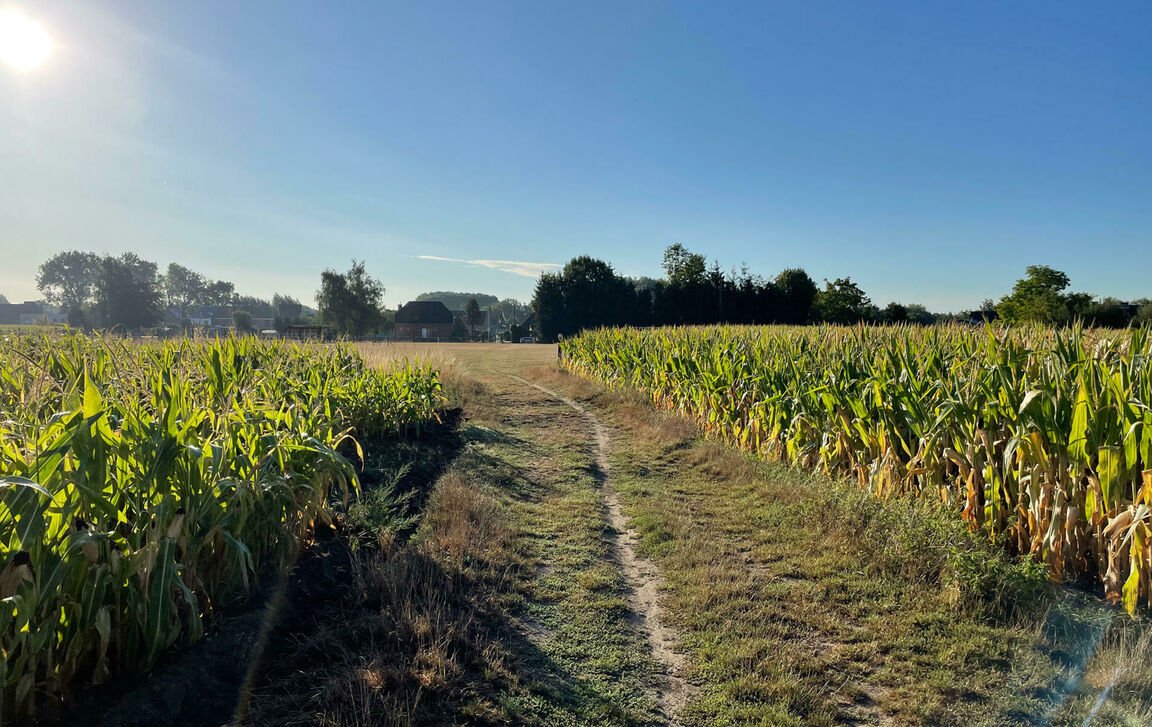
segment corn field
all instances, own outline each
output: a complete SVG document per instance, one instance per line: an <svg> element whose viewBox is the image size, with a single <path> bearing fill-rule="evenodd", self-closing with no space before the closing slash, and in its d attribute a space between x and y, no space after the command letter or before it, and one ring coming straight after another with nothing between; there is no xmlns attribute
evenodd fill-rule
<svg viewBox="0 0 1152 727"><path fill-rule="evenodd" d="M0 719L32 717L37 705L66 697L76 687L99 683L120 670L148 667L170 646L197 640L220 600L247 589L261 567L287 563L318 522L331 522L330 506L357 496L356 470L340 452L360 447L357 438L414 431L433 417L441 397L437 373L426 365L401 363L388 370L371 370L351 348L302 347L244 339L130 345L115 339L42 335L0 340L0 712Z"/></svg>
<svg viewBox="0 0 1152 727"><path fill-rule="evenodd" d="M960 326L927 328L887 327L719 327L597 330L563 342L563 359L569 369L615 385L635 387L649 394L656 405L694 416L705 432L768 458L851 478L880 499L904 496L926 497L956 511L970 525L1011 550L1046 563L1054 581L1099 577L1108 598L1135 612L1141 599L1152 605L1152 344L1145 328L1110 334L1081 330L976 330Z"/></svg>

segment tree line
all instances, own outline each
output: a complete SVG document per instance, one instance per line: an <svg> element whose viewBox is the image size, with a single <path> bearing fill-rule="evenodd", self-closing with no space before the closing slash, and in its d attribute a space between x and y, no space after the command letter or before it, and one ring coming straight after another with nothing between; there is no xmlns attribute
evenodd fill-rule
<svg viewBox="0 0 1152 727"><path fill-rule="evenodd" d="M790 268L770 278L750 273L745 266L725 273L717 263L707 266L704 256L675 244L664 250L662 279L634 278L617 274L609 263L585 255L572 259L560 272L543 274L537 282L532 303L541 339L551 342L585 329L606 326L648 326L729 323L733 324L900 323L927 325L947 319L986 320L1001 318L1010 322L1034 322L1060 326L1079 319L1090 325L1121 327L1134 323L1152 322L1152 303L1145 299L1129 303L1110 298L1098 299L1089 294L1065 292L1070 282L1066 274L1044 266L1029 266L1023 279L998 302L986 300L979 309L957 315L930 313L924 305L893 302L880 309L849 276L818 284L801 268Z"/></svg>
<svg viewBox="0 0 1152 727"><path fill-rule="evenodd" d="M1152 323L1152 303L1147 299L1128 301L1071 291L1069 275L1044 265L1028 266L1026 273L1000 301L984 300L978 309L957 315L931 313L922 305L892 302L880 309L849 276L818 284L801 268L789 268L770 278L750 273L746 266L727 272L677 243L664 250L662 279L618 275L609 263L587 256L574 257L561 271L540 276L530 308L536 319L535 334L548 341L594 327L733 323L737 324L894 323L927 324L950 319L1007 321L1062 325L1082 320L1087 325L1114 327ZM385 309L383 282L369 275L362 261L353 260L348 272L323 271L314 311L291 296L275 294L271 300L237 294L231 281L215 280L173 262L162 273L156 263L129 252L116 256L71 250L52 256L39 267L35 283L47 301L65 312L72 327L135 330L163 325L165 309L177 312L182 327L190 329L192 312L204 307L229 308L234 328L250 331L253 317L272 319L277 330L293 323L313 322L325 325L336 335L365 338L392 330L395 312ZM528 311L518 301L479 294L438 292L426 294L417 299L451 298L453 303L463 303L469 327L479 324L482 297L489 315L504 324L524 324Z"/></svg>
<svg viewBox="0 0 1152 727"><path fill-rule="evenodd" d="M46 301L62 309L71 327L130 330L166 327L193 328L192 319L205 310L224 311L236 330L253 330L253 318L271 318L276 330L295 323L314 323L326 326L332 335L359 338L386 334L393 329L395 313L384 306L385 287L381 281L369 274L363 261L353 260L348 271L323 270L315 299L318 309L312 310L292 296L276 293L271 300L238 294L232 281L215 280L173 261L162 273L158 264L130 252L115 256L75 250L54 255L39 266L35 283ZM528 314L527 306L513 299L498 300L495 296L441 292L425 294L418 299L448 299L466 311L462 324L473 328L481 321L480 299L494 320L521 322ZM165 318L165 311L174 311L179 322Z"/></svg>
<svg viewBox="0 0 1152 727"><path fill-rule="evenodd" d="M271 301L256 297L237 294L232 282L211 279L177 263L170 263L162 274L156 262L145 260L130 251L117 256L80 251L66 251L53 256L40 265L36 278L37 287L46 300L66 313L72 327L135 330L163 325L165 308L176 311L184 327L191 327L191 316L201 307L231 308L236 328L249 329L253 317L273 318L278 327L298 320L307 315L306 307L292 296L276 294Z"/></svg>

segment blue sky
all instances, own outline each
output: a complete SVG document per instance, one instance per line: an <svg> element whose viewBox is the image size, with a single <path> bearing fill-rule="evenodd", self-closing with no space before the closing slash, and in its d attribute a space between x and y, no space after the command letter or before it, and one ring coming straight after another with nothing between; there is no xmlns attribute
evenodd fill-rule
<svg viewBox="0 0 1152 727"><path fill-rule="evenodd" d="M133 250L162 264L175 260L261 296L283 291L311 301L323 267L343 269L357 256L386 284L389 305L431 289L465 289L529 299L537 271L583 253L605 258L624 274L657 276L663 248L677 241L728 268L744 262L761 274L801 265L816 279L850 275L881 305L892 299L956 311L1005 292L1028 264L1043 263L1068 271L1076 289L1128 298L1152 295L1152 42L1152 3L998 2L440 2L370 3L59 1L9 3L44 25L56 46L44 66L23 72L0 66L0 292L14 299L36 296L32 279L39 262L60 249Z"/></svg>

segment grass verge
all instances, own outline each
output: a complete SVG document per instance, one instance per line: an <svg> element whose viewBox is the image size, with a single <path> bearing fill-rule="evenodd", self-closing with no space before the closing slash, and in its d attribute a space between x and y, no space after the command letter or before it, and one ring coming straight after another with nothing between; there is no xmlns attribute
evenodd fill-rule
<svg viewBox="0 0 1152 727"><path fill-rule="evenodd" d="M350 564L350 587L304 630L296 626L265 659L253 687L246 724L401 725L658 725L650 690L653 668L643 636L630 621L622 578L610 561L602 507L584 423L559 405L502 376L488 376L488 386L460 369L444 375L449 398L463 409L460 453L437 482L410 540L396 535L394 516L354 512L365 523L385 523L374 540L362 539Z"/></svg>
<svg viewBox="0 0 1152 727"><path fill-rule="evenodd" d="M1090 717L1095 725L1147 725L1152 683L1146 669L1148 629L1111 607L1047 585L1039 566L1011 560L946 514L907 501L884 505L861 494L852 486L758 460L697 437L694 425L677 415L656 411L638 394L604 388L551 366L537 369L533 376L593 406L619 430L613 460L614 484L648 555L656 560L667 583L667 616L680 631L699 693L680 716L689 725L1080 725Z"/></svg>

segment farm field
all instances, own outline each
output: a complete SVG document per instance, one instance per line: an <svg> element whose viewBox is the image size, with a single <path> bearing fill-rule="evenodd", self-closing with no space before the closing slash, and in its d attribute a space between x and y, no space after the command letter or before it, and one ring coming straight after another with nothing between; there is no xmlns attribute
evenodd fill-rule
<svg viewBox="0 0 1152 727"><path fill-rule="evenodd" d="M695 417L707 433L768 458L855 480L860 488L884 500L908 495L941 504L961 516L970 528L1045 567L1054 580L1099 579L1107 597L1134 612L1142 601L1152 605L1152 341L1143 328L1120 334L1075 330L974 330L964 327L908 328L768 328L716 327L588 332L564 344L568 368L645 391L657 405Z"/></svg>
<svg viewBox="0 0 1152 727"><path fill-rule="evenodd" d="M349 458L361 449L356 440L416 433L433 419L441 397L436 371L416 363L369 369L355 352L343 347L299 347L238 339L136 345L113 339L67 336L23 336L0 341L0 643L5 662L0 677L0 709L6 719L35 719L82 685L99 684L122 671L146 669L172 646L197 642L220 603L247 589L269 564L275 569L294 560L303 544L331 525L334 513L348 508L358 495L359 477Z"/></svg>
<svg viewBox="0 0 1152 727"><path fill-rule="evenodd" d="M363 344L357 359L383 367L418 357L440 373L442 426L389 446L406 454L375 459L369 451L362 501L380 504L374 517L344 517L334 538L307 547L278 607L249 627L269 631L266 648L249 650L232 713L241 724L811 725L1080 725L1092 713L1095 724L1143 724L1149 717L1148 641L1140 623L1095 598L1060 598L1033 569L1022 568L955 517L904 498L887 503L860 493L857 484L768 462L701 435L688 417L655 408L647 394L572 374L558 366L555 346ZM65 715L64 724L145 724L220 724L197 715L195 692L163 701L150 684L173 685L166 674L219 639L210 634L197 645L165 652L153 676L109 705ZM372 496L403 480L383 502ZM420 478L394 475L421 466Z"/></svg>

